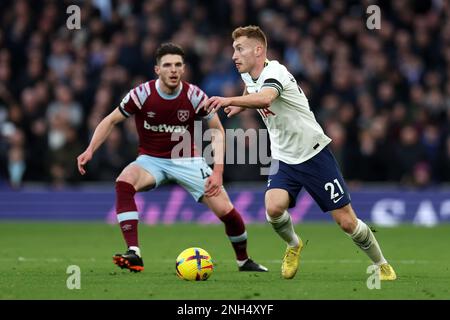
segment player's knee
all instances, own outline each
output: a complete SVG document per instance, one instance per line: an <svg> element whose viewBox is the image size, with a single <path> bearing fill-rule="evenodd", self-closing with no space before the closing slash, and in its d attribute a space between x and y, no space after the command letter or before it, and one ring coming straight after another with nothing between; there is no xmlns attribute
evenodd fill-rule
<svg viewBox="0 0 450 320"><path fill-rule="evenodd" d="M129 174L125 173L126 174L122 173L117 178L115 182L116 182L116 185L119 182L123 182L131 184L133 184L134 180L133 176Z"/></svg>
<svg viewBox="0 0 450 320"><path fill-rule="evenodd" d="M337 222L340 228L345 232L350 234L353 233L357 225L357 221L353 216L347 215L342 217L341 217Z"/></svg>
<svg viewBox="0 0 450 320"><path fill-rule="evenodd" d="M132 185L134 186L135 185L138 178L138 175L134 170L126 168L126 169L122 171L122 173L118 176L116 180L116 184L121 181Z"/></svg>
<svg viewBox="0 0 450 320"><path fill-rule="evenodd" d="M353 233L357 225L357 218L350 204L347 205L343 207L332 211L333 218L342 230L347 233Z"/></svg>
<svg viewBox="0 0 450 320"><path fill-rule="evenodd" d="M134 191L134 194L138 188L139 176L139 172L135 167L131 166L127 166L120 174L117 178L116 181L116 191L117 193L128 192Z"/></svg>
<svg viewBox="0 0 450 320"><path fill-rule="evenodd" d="M215 209L215 214L219 217L225 216L233 210L233 205L229 202L225 202L219 206Z"/></svg>
<svg viewBox="0 0 450 320"><path fill-rule="evenodd" d="M273 202L268 202L266 206L266 213L268 217L272 218L276 218L282 215L287 208L279 203Z"/></svg>

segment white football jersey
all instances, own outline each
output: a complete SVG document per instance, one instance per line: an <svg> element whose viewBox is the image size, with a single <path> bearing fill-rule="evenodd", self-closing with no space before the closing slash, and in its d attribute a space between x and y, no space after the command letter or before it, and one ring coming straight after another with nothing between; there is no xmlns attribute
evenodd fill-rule
<svg viewBox="0 0 450 320"><path fill-rule="evenodd" d="M252 79L249 73L241 74L248 93L255 93L266 87L274 88L278 91L279 95L267 109L257 109L266 125L270 135L272 158L282 161L289 164L298 164L308 160L321 151L332 140L325 133L316 120L314 115L310 109L308 101L305 95L297 83L295 79L286 68L277 61L267 61L265 67L257 80Z"/></svg>

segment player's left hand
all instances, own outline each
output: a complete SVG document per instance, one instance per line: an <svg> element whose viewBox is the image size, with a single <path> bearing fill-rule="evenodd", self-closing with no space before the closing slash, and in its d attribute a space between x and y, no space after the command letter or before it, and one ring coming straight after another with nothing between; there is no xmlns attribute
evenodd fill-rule
<svg viewBox="0 0 450 320"><path fill-rule="evenodd" d="M222 173L213 171L212 175L211 176L207 178L205 185L205 196L207 197L211 197L218 196L220 193L222 188L223 180Z"/></svg>
<svg viewBox="0 0 450 320"><path fill-rule="evenodd" d="M208 113L209 114L211 112L217 112L220 108L229 106L230 104L230 102L228 98L223 97L213 96L214 97L210 97L205 103L203 107Z"/></svg>
<svg viewBox="0 0 450 320"><path fill-rule="evenodd" d="M86 173L85 165L92 159L93 155L93 153L89 150L87 149L81 154L77 157L77 163L78 169L81 175L85 175Z"/></svg>

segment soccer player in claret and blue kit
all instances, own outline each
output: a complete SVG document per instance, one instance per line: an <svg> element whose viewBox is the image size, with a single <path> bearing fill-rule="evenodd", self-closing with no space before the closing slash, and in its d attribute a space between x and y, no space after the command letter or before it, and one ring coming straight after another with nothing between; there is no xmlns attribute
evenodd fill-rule
<svg viewBox="0 0 450 320"><path fill-rule="evenodd" d="M129 117L134 116L139 139L138 156L136 160L125 167L115 181L117 218L127 246L126 253L113 255L113 262L120 267L135 272L143 271L144 266L138 241L138 225L139 215L134 198L136 192L145 191L156 188L162 184L170 181L179 184L191 194L194 199L208 206L225 225L225 231L234 249L239 271L249 271L264 272L268 269L250 259L247 252L247 233L242 217L233 206L222 184L224 148L224 130L217 115L212 113L208 114L202 106L208 97L199 87L181 80L185 70L184 53L182 48L172 43L164 43L157 49L155 71L159 78L144 83L129 91L118 106L97 125L89 145L77 159L78 169L83 176L86 172L85 166L92 158L94 153L106 139L114 126ZM213 131L212 145L214 152L214 166L212 170L203 157L199 156L194 143L194 121L207 118L208 125ZM190 135L190 139L181 139L189 142L188 148L177 148L182 135ZM172 134L179 134L178 139L172 139Z"/></svg>

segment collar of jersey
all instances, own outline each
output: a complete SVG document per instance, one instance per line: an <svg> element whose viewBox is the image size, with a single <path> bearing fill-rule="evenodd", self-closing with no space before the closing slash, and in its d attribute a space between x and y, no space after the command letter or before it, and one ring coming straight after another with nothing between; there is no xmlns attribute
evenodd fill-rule
<svg viewBox="0 0 450 320"><path fill-rule="evenodd" d="M155 85L157 91L159 95L163 98L167 100L172 100L177 98L180 94L183 88L183 82L180 82L180 87L178 91L172 95L169 95L163 92L160 88L160 81L161 80L157 79Z"/></svg>
<svg viewBox="0 0 450 320"><path fill-rule="evenodd" d="M267 58L264 63L264 68L268 65L269 61L270 62ZM261 74L260 74L258 78L255 79L251 78L254 83L256 83L261 75ZM263 68L263 71L261 73L264 71L264 70Z"/></svg>

